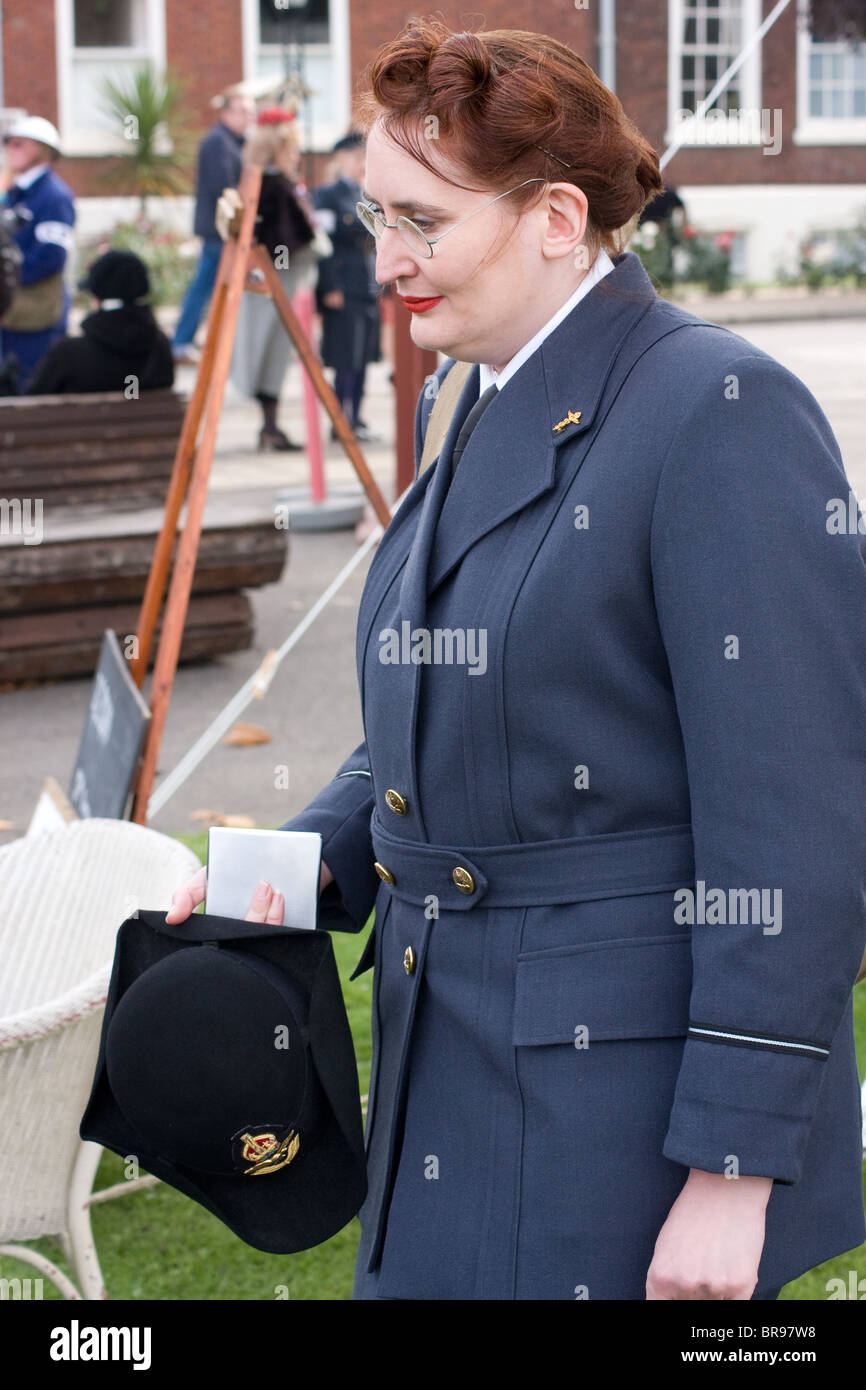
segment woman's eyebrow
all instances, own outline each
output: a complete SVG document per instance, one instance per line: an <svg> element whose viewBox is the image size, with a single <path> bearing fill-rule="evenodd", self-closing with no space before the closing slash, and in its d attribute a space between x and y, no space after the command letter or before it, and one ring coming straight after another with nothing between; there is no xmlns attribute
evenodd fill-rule
<svg viewBox="0 0 866 1390"><path fill-rule="evenodd" d="M451 215L448 210L412 200L394 202L391 206L404 212L413 211L424 213L430 216L447 216ZM377 206L382 206L378 199L362 188L362 197L367 201Z"/></svg>

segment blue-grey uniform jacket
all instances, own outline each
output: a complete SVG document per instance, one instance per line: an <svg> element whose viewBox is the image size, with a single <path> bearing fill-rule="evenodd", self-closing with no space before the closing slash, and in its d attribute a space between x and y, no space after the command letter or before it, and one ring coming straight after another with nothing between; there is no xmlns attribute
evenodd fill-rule
<svg viewBox="0 0 866 1390"><path fill-rule="evenodd" d="M320 897L319 927L358 931L375 905L375 933L360 967L374 962L374 1051L367 1129L369 1194L363 1210L355 1296L412 1299L642 1299L655 1240L690 1169L773 1178L757 1289L779 1285L864 1240L859 1091L852 1025L852 988L866 940L866 545L837 444L820 406L796 376L743 338L657 298L637 256L627 252L506 383L478 422L451 481L450 449L480 386L473 367L437 461L419 474L376 549L360 605L356 650L366 738L311 804L283 828L319 830L334 881ZM450 361L423 390L415 419L418 458L438 382Z"/></svg>

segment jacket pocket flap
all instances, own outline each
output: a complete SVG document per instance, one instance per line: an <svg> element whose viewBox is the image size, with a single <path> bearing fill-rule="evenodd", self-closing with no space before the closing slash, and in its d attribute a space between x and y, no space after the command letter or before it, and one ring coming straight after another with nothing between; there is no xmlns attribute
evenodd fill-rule
<svg viewBox="0 0 866 1390"><path fill-rule="evenodd" d="M524 954L518 957L513 1035L514 1045L535 1045L572 1042L580 1035L588 1042L641 1037L686 1036L688 1025L692 967L690 931L660 936L623 938Z"/></svg>

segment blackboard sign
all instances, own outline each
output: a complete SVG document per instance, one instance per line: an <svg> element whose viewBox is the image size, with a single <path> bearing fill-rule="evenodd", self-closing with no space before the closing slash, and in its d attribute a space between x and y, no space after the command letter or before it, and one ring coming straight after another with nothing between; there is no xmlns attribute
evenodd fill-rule
<svg viewBox="0 0 866 1390"><path fill-rule="evenodd" d="M133 780L143 744L150 711L132 677L115 632L106 628L104 635L87 715L68 794L70 802L81 818L100 817L125 820Z"/></svg>

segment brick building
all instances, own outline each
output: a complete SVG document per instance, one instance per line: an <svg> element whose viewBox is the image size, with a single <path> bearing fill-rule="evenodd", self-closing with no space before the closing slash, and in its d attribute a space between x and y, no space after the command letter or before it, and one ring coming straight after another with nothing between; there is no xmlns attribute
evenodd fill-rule
<svg viewBox="0 0 866 1390"><path fill-rule="evenodd" d="M687 120L727 65L775 8L775 0L537 0L528 19L512 0L488 0L481 11L448 2L434 7L454 27L529 27L561 38L592 63L661 155L678 136L684 141L664 172L685 199L692 223L707 231L734 230L738 271L752 279L769 279L806 232L847 225L866 207L866 41L865 0L791 0L703 121ZM377 47L396 33L415 10L396 0L310 0L302 8L287 0L0 0L0 108L44 114L59 125L65 151L59 170L79 196L79 225L84 229L109 224L123 202L110 196L111 167L124 148L98 106L99 79L108 74L121 80L147 59L183 79L192 123L203 130L213 118L208 99L227 83L297 70L314 93L303 112L308 182L326 176L330 145L351 125L352 95ZM170 211L188 225L189 199L178 199Z"/></svg>

